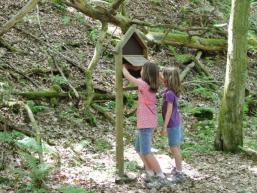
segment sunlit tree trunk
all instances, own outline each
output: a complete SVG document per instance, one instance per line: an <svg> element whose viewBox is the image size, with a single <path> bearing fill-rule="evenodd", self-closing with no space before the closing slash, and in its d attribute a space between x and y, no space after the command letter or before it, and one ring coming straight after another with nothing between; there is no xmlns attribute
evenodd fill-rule
<svg viewBox="0 0 257 193"><path fill-rule="evenodd" d="M235 152L239 150L239 146L243 146L243 134L242 130L243 124L243 109L245 89L245 85L247 73L247 38L248 22L249 14L250 0L232 0L231 11L228 33L228 43L227 64L226 75L225 80L224 91L218 118L218 128L216 137L215 141L215 145L216 149L226 151Z"/></svg>

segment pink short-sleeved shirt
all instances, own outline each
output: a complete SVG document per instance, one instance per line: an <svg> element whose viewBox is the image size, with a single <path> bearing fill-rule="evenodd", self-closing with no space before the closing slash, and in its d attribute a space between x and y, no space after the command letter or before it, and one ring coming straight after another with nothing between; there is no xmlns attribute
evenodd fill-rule
<svg viewBox="0 0 257 193"><path fill-rule="evenodd" d="M141 79L137 79L138 93L138 99L137 118L137 128L156 128L157 126L157 108L156 106L157 102L156 97L156 93L151 91L149 86L146 82Z"/></svg>

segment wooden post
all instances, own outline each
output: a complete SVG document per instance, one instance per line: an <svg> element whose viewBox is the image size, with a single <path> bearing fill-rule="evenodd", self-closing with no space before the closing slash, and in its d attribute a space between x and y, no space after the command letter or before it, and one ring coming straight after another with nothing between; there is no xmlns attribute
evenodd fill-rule
<svg viewBox="0 0 257 193"><path fill-rule="evenodd" d="M116 81L115 79L116 85L116 103L115 107L116 115L115 127L116 133L116 167L118 176L120 177L124 176L124 153L123 134L123 88L122 69L122 52L120 49L119 51L115 53L114 58L115 56L115 75Z"/></svg>

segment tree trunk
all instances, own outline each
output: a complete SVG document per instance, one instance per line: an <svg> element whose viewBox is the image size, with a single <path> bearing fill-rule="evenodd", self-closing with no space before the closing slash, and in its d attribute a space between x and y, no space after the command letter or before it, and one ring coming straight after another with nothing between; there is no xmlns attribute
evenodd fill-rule
<svg viewBox="0 0 257 193"><path fill-rule="evenodd" d="M249 12L250 0L232 0L231 12L228 33L228 46L227 61L227 65L224 89L223 97L221 103L218 120L218 128L216 137L215 141L215 145L216 149L226 151L235 152L239 150L239 146L243 146L243 136L242 132L243 122L243 110L245 86L247 71L247 36Z"/></svg>
<svg viewBox="0 0 257 193"><path fill-rule="evenodd" d="M5 33L7 32L17 23L29 12L35 7L40 0L30 0L20 11L7 22L1 27L0 32L0 37Z"/></svg>

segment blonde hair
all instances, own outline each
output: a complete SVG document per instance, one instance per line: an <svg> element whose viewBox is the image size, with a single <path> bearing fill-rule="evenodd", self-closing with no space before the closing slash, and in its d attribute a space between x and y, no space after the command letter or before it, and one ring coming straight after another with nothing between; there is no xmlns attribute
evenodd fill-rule
<svg viewBox="0 0 257 193"><path fill-rule="evenodd" d="M159 69L157 65L153 63L149 62L146 62L143 67L142 80L143 80L148 83L148 84L150 87L151 91L156 92L157 92L157 91L159 87Z"/></svg>
<svg viewBox="0 0 257 193"><path fill-rule="evenodd" d="M172 90L177 96L179 96L181 91L181 83L179 73L179 69L176 67L166 67L165 69L164 67L163 74L164 82L168 89Z"/></svg>

